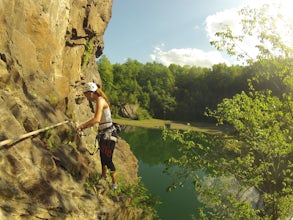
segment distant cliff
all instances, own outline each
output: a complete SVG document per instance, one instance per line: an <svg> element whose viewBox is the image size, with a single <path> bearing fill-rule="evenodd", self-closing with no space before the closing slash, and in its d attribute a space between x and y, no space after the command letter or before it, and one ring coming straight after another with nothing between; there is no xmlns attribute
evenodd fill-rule
<svg viewBox="0 0 293 220"><path fill-rule="evenodd" d="M87 136L81 138L75 133L74 124L85 120L92 116L82 95L80 84L83 81L93 80L100 82L98 70L95 59L101 55L104 47L103 36L105 30L111 17L112 7L112 0L25 0L21 1L13 0L0 0L0 138L0 142L68 119L73 122L45 132L22 141L14 145L8 145L0 147L0 219L122 219L137 219L142 210L129 210L124 198L109 196L108 182L97 183L95 178L100 172L99 155L90 156L86 148L94 144L94 130L86 132ZM121 184L131 184L137 182L137 161L124 140L120 140L113 156L118 168L118 177Z"/></svg>

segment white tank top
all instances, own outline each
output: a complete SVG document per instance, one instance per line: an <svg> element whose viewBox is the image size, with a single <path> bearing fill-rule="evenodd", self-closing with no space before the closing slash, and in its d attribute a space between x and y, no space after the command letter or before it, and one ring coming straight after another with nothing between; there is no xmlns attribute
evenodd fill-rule
<svg viewBox="0 0 293 220"><path fill-rule="evenodd" d="M110 108L109 107L104 109L103 110L102 115L99 125L99 130L102 130L112 126L112 120Z"/></svg>

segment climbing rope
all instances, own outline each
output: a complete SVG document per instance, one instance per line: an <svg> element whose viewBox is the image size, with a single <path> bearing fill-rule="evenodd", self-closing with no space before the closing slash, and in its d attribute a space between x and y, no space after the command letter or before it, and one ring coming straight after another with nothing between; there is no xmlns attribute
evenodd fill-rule
<svg viewBox="0 0 293 220"><path fill-rule="evenodd" d="M22 135L18 137L5 140L0 142L0 147L7 145L12 145L14 143L18 142L31 136L36 135L43 132L48 130L62 125L65 124L69 123L69 121L67 120L62 122L61 122L47 127L30 132Z"/></svg>

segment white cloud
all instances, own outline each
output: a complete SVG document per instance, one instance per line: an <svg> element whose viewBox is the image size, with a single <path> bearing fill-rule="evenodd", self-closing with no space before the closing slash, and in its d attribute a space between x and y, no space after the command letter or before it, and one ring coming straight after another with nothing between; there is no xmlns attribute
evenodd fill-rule
<svg viewBox="0 0 293 220"><path fill-rule="evenodd" d="M224 31L228 26L231 29L234 36L241 35L242 31L242 27L240 23L241 19L238 14L238 9L229 9L224 11L216 13L216 14L208 16L206 19L206 31L208 39L211 42L219 39L215 34L218 32ZM236 51L239 53L247 52L251 57L255 57L257 53L258 52L256 47L255 46L258 42L256 38L252 37L248 38L246 38L241 44L237 44L236 47Z"/></svg>
<svg viewBox="0 0 293 220"><path fill-rule="evenodd" d="M210 41L213 40L217 39L217 37L215 37L215 33L222 31L228 26L233 30L233 32L237 34L241 33L241 30L239 25L240 19L239 17L236 9L231 9L220 12L217 12L216 14L208 16L206 19L206 29L207 35Z"/></svg>
<svg viewBox="0 0 293 220"><path fill-rule="evenodd" d="M292 46L292 28L285 28L285 23L292 24L293 18L291 11L293 5L293 1L289 0L285 0L281 1L279 0L261 1L263 0L255 1L250 0L245 3L238 8L234 8L230 9L211 15L206 18L206 30L209 41L217 40L215 33L222 31L228 26L231 30L234 36L241 35L242 33L241 17L238 13L239 10L245 6L248 6L252 8L259 8L263 5L266 4L270 6L268 13L274 18L277 25L276 31L283 37L283 41L289 46ZM261 43L260 42L255 35L247 37L240 43L238 42L236 46L236 52L241 53L246 52L250 58L255 58L259 51L255 46ZM276 14L280 14L284 17L281 20Z"/></svg>
<svg viewBox="0 0 293 220"><path fill-rule="evenodd" d="M284 42L288 42L288 45L293 47L293 43L292 39L293 33L293 27L289 31L284 25L284 21L288 24L293 24L293 14L290 12L293 7L293 0L269 0L271 1L263 0L246 0L237 8L233 8L222 11L207 17L205 23L205 30L209 41L217 40L215 33L223 31L228 26L232 31L234 36L242 34L241 16L237 13L242 7L248 6L254 8L260 8L261 5L266 4L270 5L270 13L274 18L278 18L277 13L281 13L284 19L276 21L278 23L277 28L280 34L283 38ZM167 50L163 48L166 46L162 44L159 46L155 47L153 52L150 56L153 61L159 62L167 66L173 63L183 66L183 65L206 67L210 67L218 63L225 63L230 66L230 60L234 64L241 64L245 63L244 60L239 62L230 58L229 61L225 59L222 53L217 51L205 51L195 48L176 48ZM251 36L244 39L242 43L237 43L236 48L236 52L241 53L247 53L247 58L255 58L259 52L256 46L260 43L256 36ZM198 30L201 26L195 25L193 30Z"/></svg>
<svg viewBox="0 0 293 220"><path fill-rule="evenodd" d="M167 66L171 64L176 64L182 66L187 65L192 66L207 67L211 67L215 64L220 63L225 63L229 65L228 61L224 59L220 52L216 51L213 51L207 52L194 48L190 48L172 49L165 51L160 47L159 46L154 48L153 54L151 54L151 59L154 61L159 62Z"/></svg>

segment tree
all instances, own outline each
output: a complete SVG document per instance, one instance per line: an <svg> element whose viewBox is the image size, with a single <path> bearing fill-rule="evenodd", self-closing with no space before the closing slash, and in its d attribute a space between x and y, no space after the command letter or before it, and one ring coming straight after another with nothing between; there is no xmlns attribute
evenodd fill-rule
<svg viewBox="0 0 293 220"><path fill-rule="evenodd" d="M166 133L167 136L179 141L182 145L181 151L183 155L178 159L172 159L170 162L184 168L185 172L177 175L181 176L194 175L195 185L200 195L201 200L206 203L207 209L201 211L201 219L286 219L292 216L293 210L293 160L293 100L292 51L282 39L270 17L267 13L267 4L259 10L246 8L241 10L243 29L243 36L233 36L233 32L229 29L216 35L220 37L217 42L211 42L219 49L227 49L228 53L236 55L247 63L254 64L248 52L237 53L236 46L247 36L256 35L259 39L257 61L257 75L248 81L249 91L240 93L230 98L226 98L218 105L216 110L208 110L207 115L216 118L219 124L228 124L233 128L233 132L227 135L210 137L202 134L196 134L189 132L181 132L175 131ZM258 88L259 82L272 79L277 80L277 86L282 87L281 93L276 93L262 86ZM260 198L256 201L250 201L245 191L254 190ZM206 173L206 177L202 178L195 170L201 170ZM197 138L201 138L201 143L196 142Z"/></svg>
<svg viewBox="0 0 293 220"><path fill-rule="evenodd" d="M137 81L137 77L143 66L142 64L135 60L128 59L124 64L120 65L121 64L116 64L113 66L114 84L114 88L116 92L116 95L114 101L115 105L120 109L118 110L126 109L124 108L128 105L135 105L139 104L139 100L138 100L142 95L142 89L138 83Z"/></svg>
<svg viewBox="0 0 293 220"><path fill-rule="evenodd" d="M142 88L143 93L149 94L149 105L147 110L152 113L153 116L157 118L164 118L170 114L173 111L176 104L175 99L172 95L172 92L174 88L174 77L169 69L163 65L155 62L153 63L146 63L141 71L138 76L137 80L139 84Z"/></svg>
<svg viewBox="0 0 293 220"><path fill-rule="evenodd" d="M181 70L178 66L176 72L172 73L176 76L175 79L175 88L173 92L176 99L176 104L177 102L176 108L172 117L177 120L194 121L202 117L207 104L211 100L206 98L207 92L208 92L207 83L205 80L205 77L209 70L204 68L196 67L189 68L185 67L181 67ZM168 67L174 71L174 67Z"/></svg>
<svg viewBox="0 0 293 220"><path fill-rule="evenodd" d="M206 108L215 108L217 104L219 104L224 97L231 97L237 93L247 89L247 82L246 84L247 77L244 73L245 67L237 66L233 66L229 67L225 64L216 64L212 68L192 67L178 67L174 65L170 66L169 68L175 76L175 88L173 94L175 96L177 104L172 118L178 120L192 121L205 120L209 120L204 115Z"/></svg>
<svg viewBox="0 0 293 220"><path fill-rule="evenodd" d="M102 80L103 90L108 94L110 94L113 86L113 68L111 63L108 58L104 55L97 61L97 63L100 75Z"/></svg>

